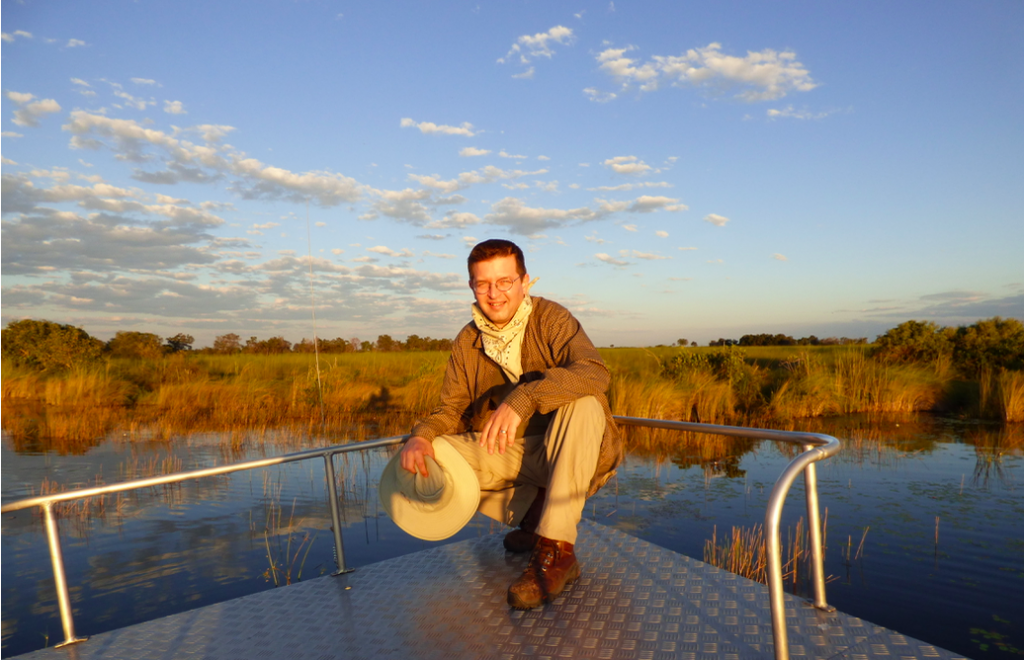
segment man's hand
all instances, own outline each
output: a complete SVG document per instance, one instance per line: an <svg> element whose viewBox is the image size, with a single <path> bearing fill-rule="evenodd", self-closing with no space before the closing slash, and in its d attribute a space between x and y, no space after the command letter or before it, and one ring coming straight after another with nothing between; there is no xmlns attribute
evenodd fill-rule
<svg viewBox="0 0 1024 660"><path fill-rule="evenodd" d="M515 436L522 418L511 407L502 402L483 427L480 437L479 444L487 447L489 454L493 454L496 446L500 454L504 454L506 447L514 444Z"/></svg>
<svg viewBox="0 0 1024 660"><path fill-rule="evenodd" d="M428 471L423 457L428 456L436 460L433 448L432 443L424 438L419 436L412 436L405 444L400 453L400 462L402 468L414 474L418 471L424 477L428 476Z"/></svg>

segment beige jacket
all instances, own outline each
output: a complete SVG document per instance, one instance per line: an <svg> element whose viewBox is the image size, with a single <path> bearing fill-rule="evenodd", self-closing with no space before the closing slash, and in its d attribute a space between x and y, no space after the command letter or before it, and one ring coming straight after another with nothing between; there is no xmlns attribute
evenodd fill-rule
<svg viewBox="0 0 1024 660"><path fill-rule="evenodd" d="M481 430L492 412L504 401L523 419L516 437L544 433L554 411L565 404L588 395L595 396L603 406L607 422L596 470L587 493L588 497L596 493L613 474L624 458L622 442L612 418L606 394L610 380L610 375L599 354L579 323L566 308L554 302L533 296L534 308L525 331L522 349L523 374L518 384L512 384L499 366L485 355L480 332L472 321L466 325L455 339L442 386L440 405L412 428L412 434L430 440L437 436Z"/></svg>

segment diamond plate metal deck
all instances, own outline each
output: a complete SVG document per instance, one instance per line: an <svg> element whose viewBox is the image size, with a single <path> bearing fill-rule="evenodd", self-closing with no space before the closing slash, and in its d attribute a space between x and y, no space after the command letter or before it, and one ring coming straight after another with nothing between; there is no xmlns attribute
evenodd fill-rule
<svg viewBox="0 0 1024 660"><path fill-rule="evenodd" d="M576 548L583 570L582 577L554 603L528 612L512 610L505 603L506 588L525 567L528 557L504 553L499 534L461 542L366 566L344 576L320 578L97 635L81 644L18 656L30 660L136 660L207 659L211 660L385 658L532 660L567 658L674 660L773 658L768 587L617 531L584 520ZM791 657L803 659L849 658L853 660L926 658L955 659L963 657L843 613L822 613L798 598L786 597Z"/></svg>

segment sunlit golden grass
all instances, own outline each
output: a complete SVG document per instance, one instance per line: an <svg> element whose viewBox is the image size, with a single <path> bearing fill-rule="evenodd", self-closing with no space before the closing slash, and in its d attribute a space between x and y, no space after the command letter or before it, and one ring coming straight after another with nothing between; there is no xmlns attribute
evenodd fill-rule
<svg viewBox="0 0 1024 660"><path fill-rule="evenodd" d="M772 418L790 419L865 412L900 413L933 409L943 396L943 383L931 368L924 366L890 366L870 360L863 351L856 348L842 348L832 352L827 362L818 355L805 352L798 353L781 365L781 374L776 376L778 384L771 393L769 403Z"/></svg>
<svg viewBox="0 0 1024 660"><path fill-rule="evenodd" d="M704 562L758 582L767 583L768 562L766 540L762 524L756 524L749 528L733 526L729 538L718 541L717 526L713 528L712 538L704 542ZM811 554L809 534L802 516L794 526L786 529L782 546L782 565L783 581L791 581L797 593L802 580L807 581L811 574L810 568Z"/></svg>
<svg viewBox="0 0 1024 660"><path fill-rule="evenodd" d="M1019 422L1024 421L1024 372L1001 370L989 376L993 382L992 391L992 397L995 403L994 409L995 416L1006 422Z"/></svg>
<svg viewBox="0 0 1024 660"><path fill-rule="evenodd" d="M3 427L17 445L28 446L42 438L59 438L64 451L82 450L116 429L133 437L164 437L201 432L256 432L287 426L305 433L373 432L424 416L437 404L448 354L439 352L405 353L370 353L324 354L317 363L312 354L234 355L179 354L156 360L109 359L91 367L48 376L2 363ZM872 360L863 346L763 347L744 349L677 347L605 349L600 351L612 375L609 398L613 413L626 416L732 424L779 425L791 420L855 413L907 413L957 404L965 413L1005 421L1024 421L1024 373L1008 371L984 374L977 383L953 381L949 366L937 363L895 366ZM650 432L635 441L654 452L676 440L673 432Z"/></svg>

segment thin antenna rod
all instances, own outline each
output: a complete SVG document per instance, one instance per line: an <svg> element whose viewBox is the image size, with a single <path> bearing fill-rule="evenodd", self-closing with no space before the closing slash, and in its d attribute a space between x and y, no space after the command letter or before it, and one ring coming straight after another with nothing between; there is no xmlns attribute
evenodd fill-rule
<svg viewBox="0 0 1024 660"><path fill-rule="evenodd" d="M312 264L313 262L311 248L311 234L309 218L309 200L307 196L306 204L307 245L308 253L309 276L313 331L313 338L316 369L322 428L326 426L325 411L319 359L319 341L317 333L316 317L315 312L315 304L314 281Z"/></svg>

